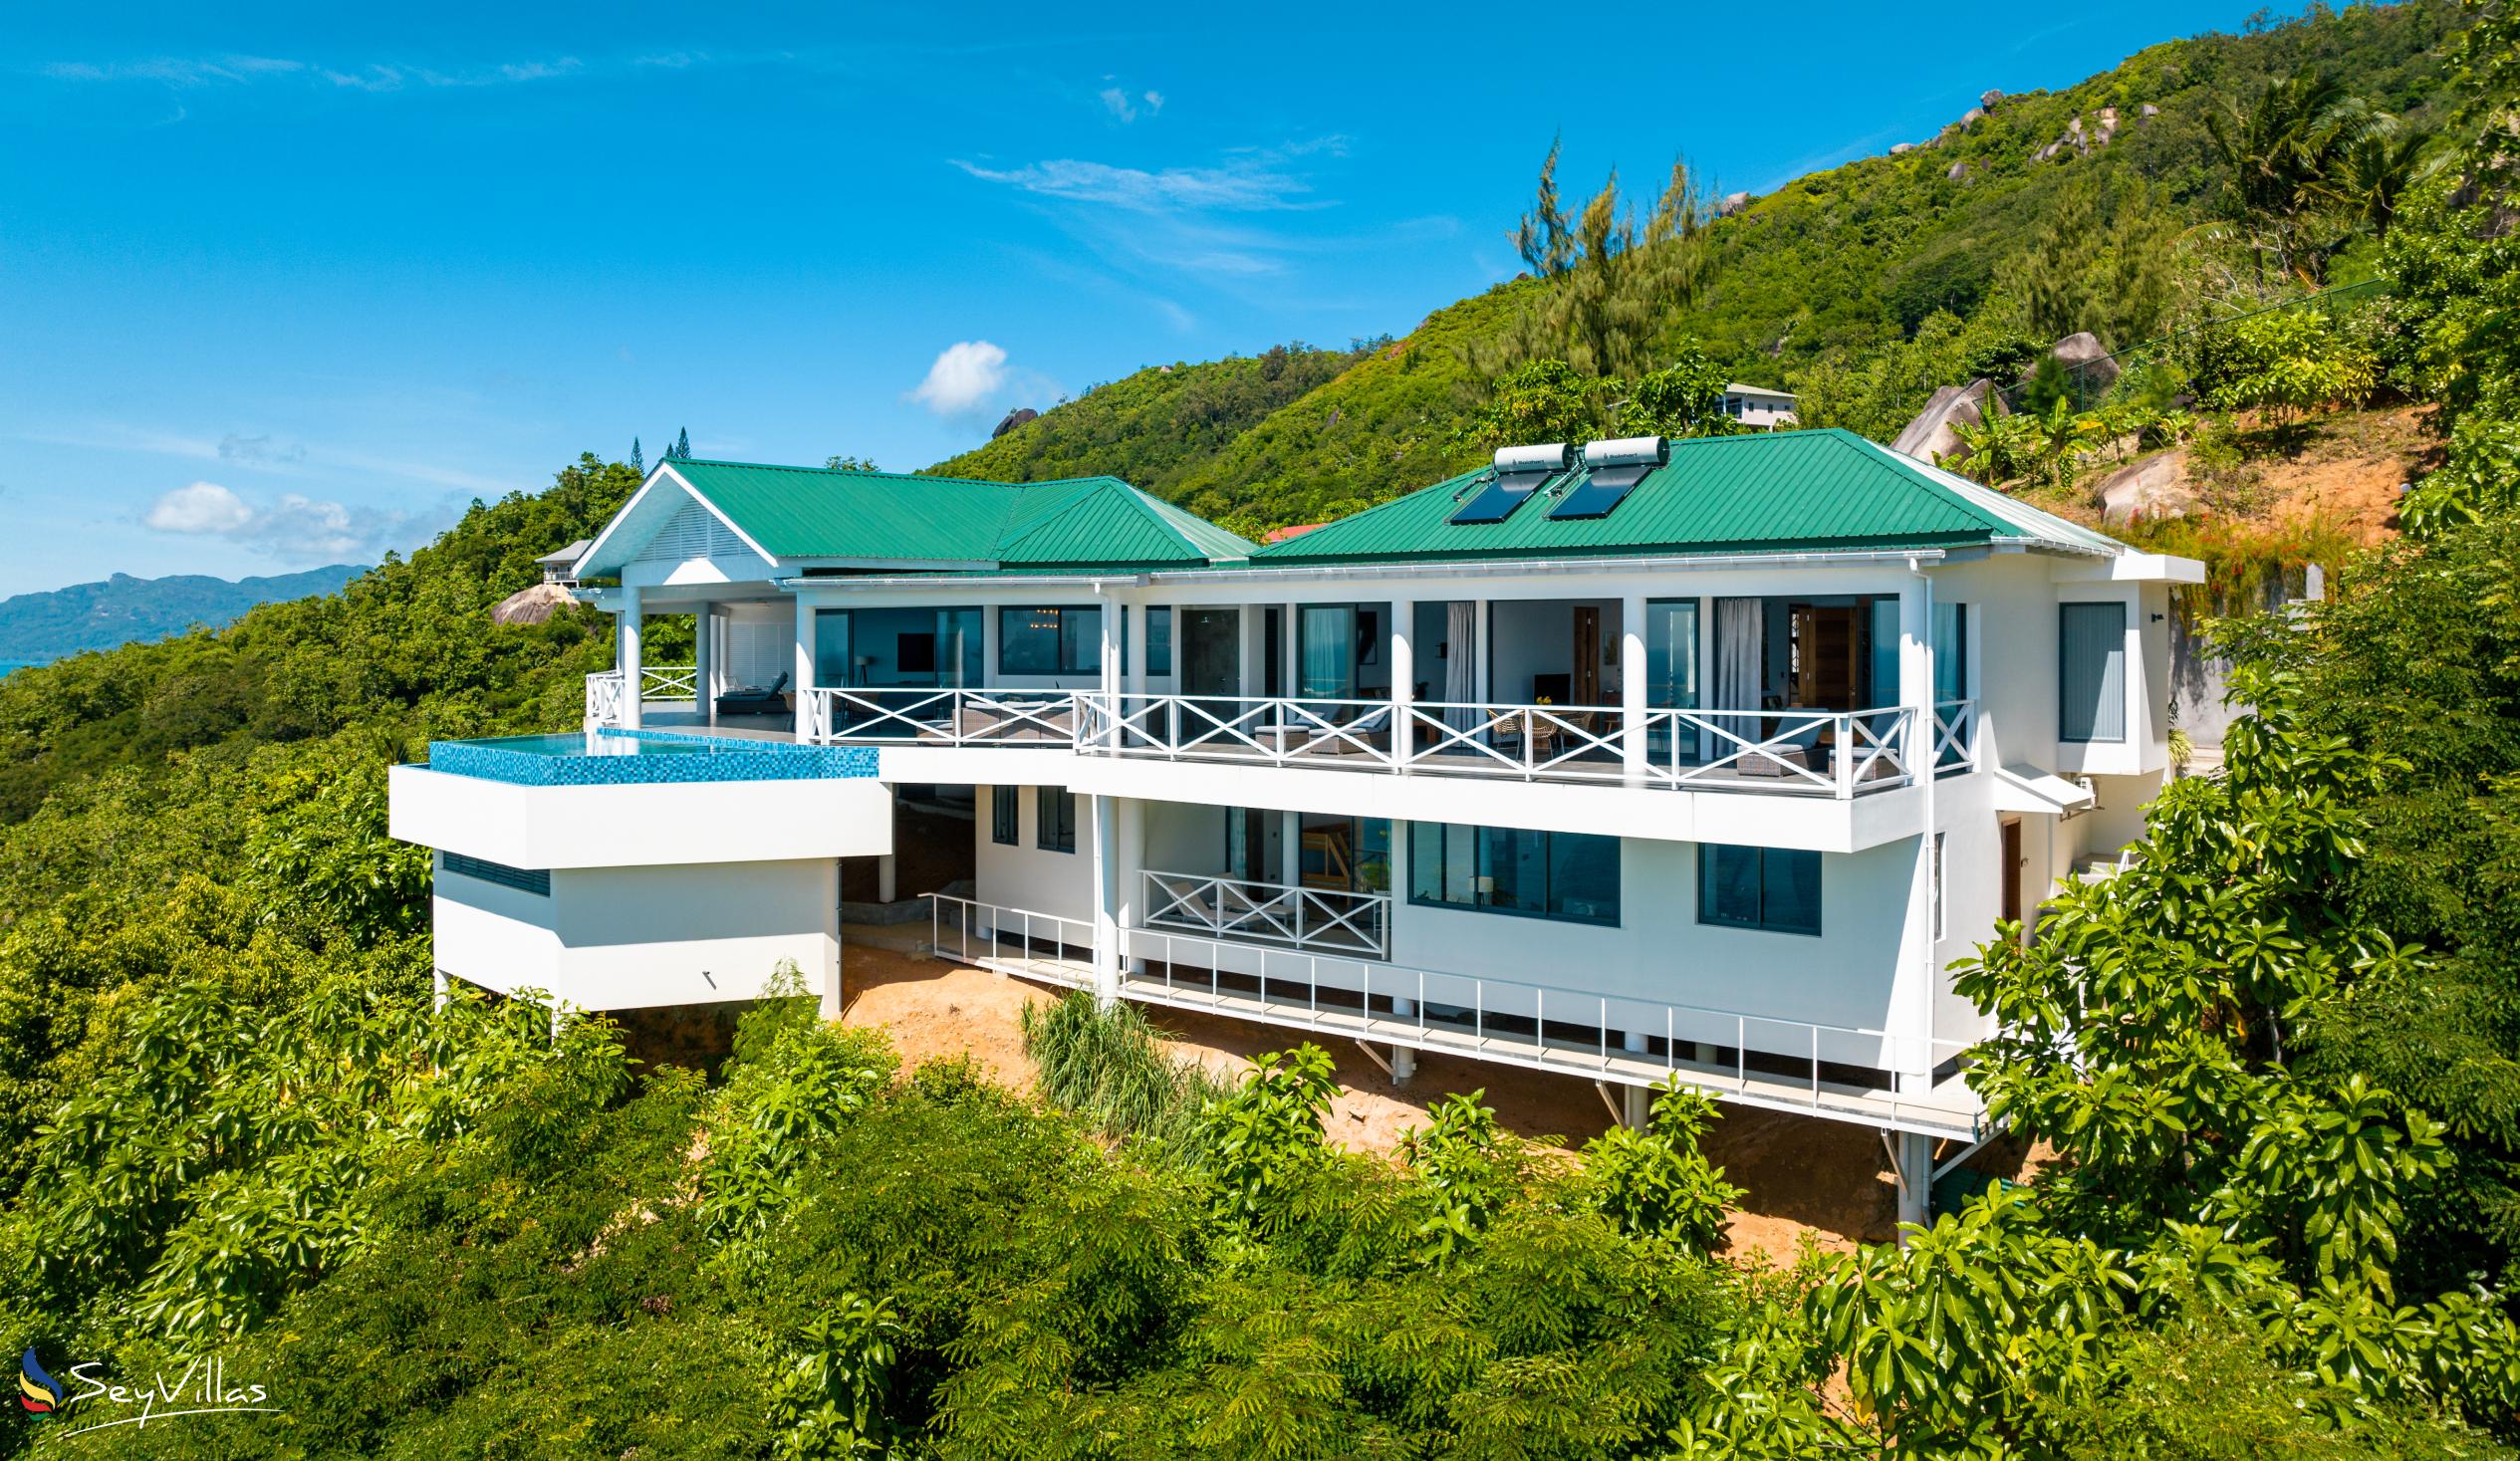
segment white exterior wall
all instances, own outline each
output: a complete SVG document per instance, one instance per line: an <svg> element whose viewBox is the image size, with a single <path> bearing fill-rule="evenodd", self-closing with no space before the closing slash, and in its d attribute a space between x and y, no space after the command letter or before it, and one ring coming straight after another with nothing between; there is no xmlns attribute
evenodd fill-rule
<svg viewBox="0 0 2520 1461"><path fill-rule="evenodd" d="M997 844L992 837L991 801L994 787L976 788L975 847L975 895L980 901L1079 921L1090 926L1095 910L1092 848L1093 831L1090 801L1078 806L1076 852L1045 851L1038 846L1038 789L1030 785L1018 788L1018 840L1014 848ZM1066 936L1077 939L1078 930L1071 928Z"/></svg>
<svg viewBox="0 0 2520 1461"><path fill-rule="evenodd" d="M434 884L435 967L467 982L502 993L536 988L575 1008L604 1010L755 999L783 960L795 963L808 992L818 992L839 961L838 862L831 859L555 870L549 897L441 870Z"/></svg>

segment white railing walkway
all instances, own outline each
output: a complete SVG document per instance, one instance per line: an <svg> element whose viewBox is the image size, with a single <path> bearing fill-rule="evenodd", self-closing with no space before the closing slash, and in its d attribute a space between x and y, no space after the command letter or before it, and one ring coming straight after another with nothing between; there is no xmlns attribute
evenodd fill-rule
<svg viewBox="0 0 2520 1461"><path fill-rule="evenodd" d="M696 703L698 698L696 665L641 665L641 703Z"/></svg>
<svg viewBox="0 0 2520 1461"><path fill-rule="evenodd" d="M1657 787L1770 791L1846 798L1906 783L1919 758L1910 744L1913 716L1904 706L1855 711L1648 709L1633 723L1616 707L1419 701L1407 706L1405 739L1391 733L1402 712L1390 701L1079 693L1079 753L1550 781L1640 782ZM1965 749L1973 723L1966 702L1950 702L1949 714L1935 717L1943 741Z"/></svg>
<svg viewBox="0 0 2520 1461"><path fill-rule="evenodd" d="M584 724L586 729L615 728L625 724L626 698L624 693L625 675L619 670L614 670L586 675L584 707Z"/></svg>
<svg viewBox="0 0 2520 1461"><path fill-rule="evenodd" d="M1015 745L1075 747L1078 715L1075 692L936 688L817 688L807 692L806 703L812 737L851 743L918 743L952 745Z"/></svg>
<svg viewBox="0 0 2520 1461"><path fill-rule="evenodd" d="M1877 1127L1974 1141L1984 1125L1983 1104L1955 1073L1922 1090L1880 1090L1849 1078L1901 1065L1900 1054L1912 1050L1938 1072L1955 1063L1967 1043L1638 1000L1481 976L1446 974L1295 949L1243 945L1140 927L1123 935L1134 958L1119 977L1119 996L1143 1003L1214 1013L1305 1031L1627 1085L1649 1086L1670 1078L1723 1100ZM931 948L968 964L1067 988L1094 989L1092 922L941 894L931 894Z"/></svg>
<svg viewBox="0 0 2520 1461"><path fill-rule="evenodd" d="M1388 895L1261 882L1216 875L1148 871L1143 872L1144 924L1226 938L1335 953L1362 954L1379 959L1387 957L1391 900Z"/></svg>

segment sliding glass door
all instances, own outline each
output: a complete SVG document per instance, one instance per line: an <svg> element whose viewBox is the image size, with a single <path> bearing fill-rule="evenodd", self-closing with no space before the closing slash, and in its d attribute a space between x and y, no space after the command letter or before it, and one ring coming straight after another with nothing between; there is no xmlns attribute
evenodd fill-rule
<svg viewBox="0 0 2520 1461"><path fill-rule="evenodd" d="M1657 709L1696 709L1700 703L1698 660L1699 632L1699 604L1697 599L1648 601L1645 607L1646 704ZM1648 737L1648 752L1656 761L1668 763L1676 727L1667 719L1654 723ZM1681 753L1693 759L1698 756L1698 737L1692 729L1677 736Z"/></svg>

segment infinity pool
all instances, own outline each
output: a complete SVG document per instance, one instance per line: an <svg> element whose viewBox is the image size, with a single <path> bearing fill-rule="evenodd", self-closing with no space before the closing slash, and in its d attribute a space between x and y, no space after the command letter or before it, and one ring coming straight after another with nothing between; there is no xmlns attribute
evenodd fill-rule
<svg viewBox="0 0 2520 1461"><path fill-rule="evenodd" d="M801 745L789 742L613 729L595 731L429 743L429 770L523 786L590 786L873 777L878 769L874 749Z"/></svg>

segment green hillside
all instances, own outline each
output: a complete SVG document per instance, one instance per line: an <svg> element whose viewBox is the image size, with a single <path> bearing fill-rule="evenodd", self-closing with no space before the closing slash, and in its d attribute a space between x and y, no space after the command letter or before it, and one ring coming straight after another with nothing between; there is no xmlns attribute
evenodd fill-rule
<svg viewBox="0 0 2520 1461"><path fill-rule="evenodd" d="M2210 219L2221 172L2204 121L2217 96L2236 96L2302 68L2322 69L2364 100L2421 126L2436 121L2440 41L2461 23L2450 0L2414 0L2388 8L2357 7L2242 35L2168 41L2064 91L2005 97L1982 118L1900 155L1872 157L1798 179L1711 226L1712 280L1691 307L1665 311L1656 342L1664 354L1693 339L1733 377L1804 390L1806 425L1839 424L1887 439L1940 382L1930 347L1968 322L1987 338L2023 332L2018 300L1999 299L1999 275L2087 188L2101 198L2095 232L2115 223L2137 178L2173 231L2191 234ZM1409 333L1232 434L1215 432L1164 409L1184 374L1141 371L1052 410L985 447L938 464L935 471L1017 478L1111 471L1252 536L1273 526L1335 517L1445 476L1479 458L1457 435L1486 386L1463 358L1472 345L1497 340L1546 285L1521 279L1437 310ZM2107 144L2033 160L2080 117L2091 134L2110 106L2121 122ZM1890 363L1886 380L1855 377L1921 334L1928 359ZM2116 337L2105 291L2077 327ZM1635 138L1645 154L1695 138ZM2214 306L2192 279L2184 307Z"/></svg>

